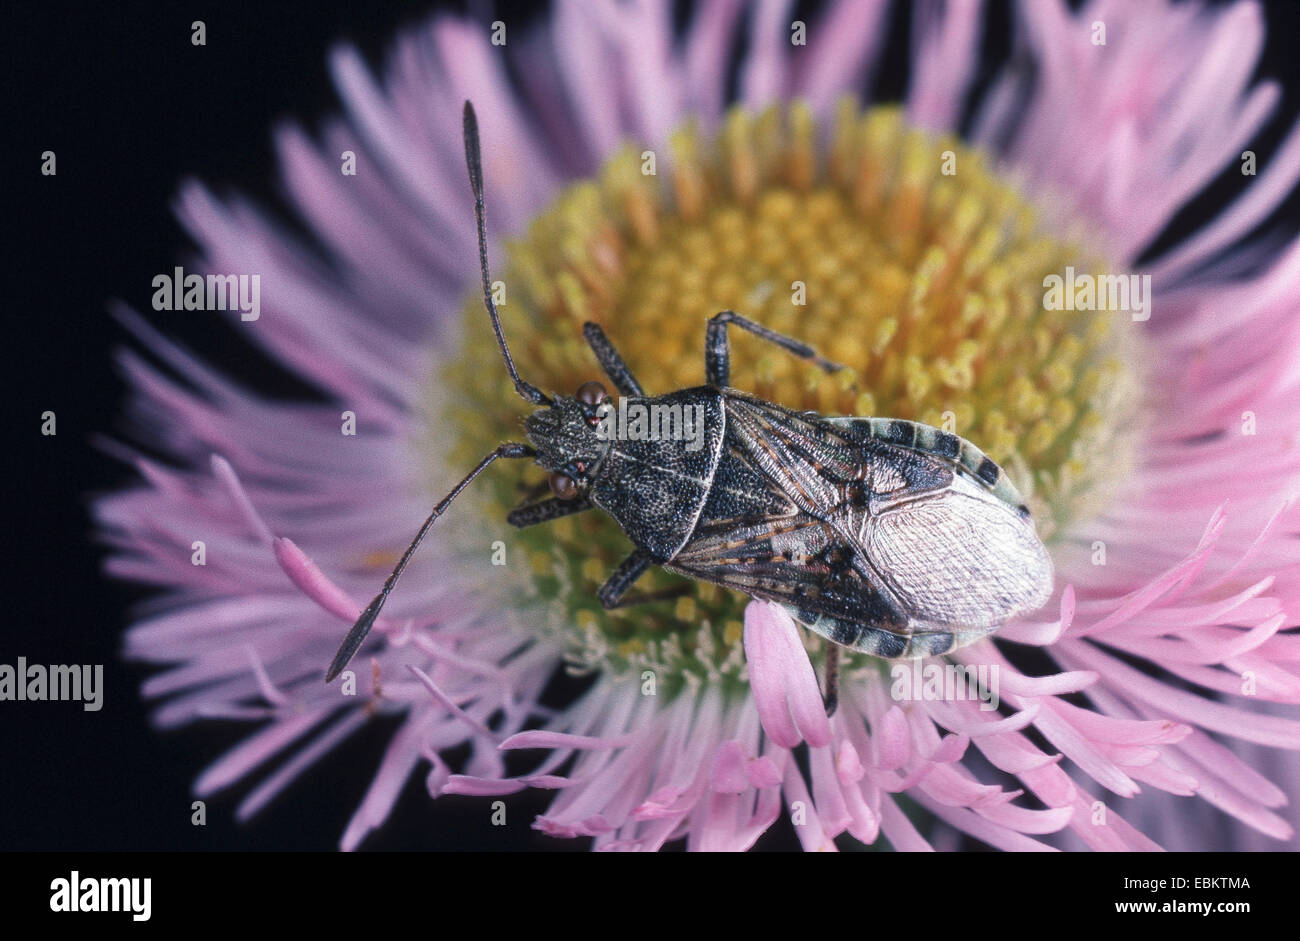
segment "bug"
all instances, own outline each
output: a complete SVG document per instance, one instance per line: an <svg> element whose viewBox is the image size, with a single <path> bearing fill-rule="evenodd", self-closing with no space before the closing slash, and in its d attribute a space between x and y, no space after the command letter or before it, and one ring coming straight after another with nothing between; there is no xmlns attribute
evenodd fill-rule
<svg viewBox="0 0 1300 941"><path fill-rule="evenodd" d="M725 310L706 324L705 385L649 397L598 324L588 322L582 330L597 362L621 398L618 406L701 416L697 437L609 434L613 398L599 382L585 382L573 396L549 396L520 377L510 354L490 288L480 149L475 112L467 101L463 117L464 144L475 208L484 303L510 379L519 395L536 409L524 420L527 443L505 442L493 450L436 505L376 595L347 634L325 676L331 682L360 648L394 585L430 528L467 485L498 459L533 459L548 472L551 497L511 510L507 522L520 528L599 508L615 519L635 547L597 592L606 609L672 597L687 588L649 593L629 589L653 565L783 605L795 620L828 640L825 703L834 712L839 648L848 648L889 660L942 654L976 640L1046 603L1053 586L1053 567L1027 507L1003 471L976 446L955 434L916 422L878 417L833 417L791 410L729 387L728 327L736 326L830 372L841 368L806 345Z"/></svg>

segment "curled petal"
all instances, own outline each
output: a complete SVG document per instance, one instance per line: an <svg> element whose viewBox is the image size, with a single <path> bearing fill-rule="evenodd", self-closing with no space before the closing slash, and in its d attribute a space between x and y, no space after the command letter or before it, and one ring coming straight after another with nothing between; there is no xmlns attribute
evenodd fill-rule
<svg viewBox="0 0 1300 941"><path fill-rule="evenodd" d="M805 738L811 746L823 747L830 742L830 728L815 674L794 622L783 608L775 604L754 600L746 606L744 618L744 644L754 700L764 727L775 743L784 748L792 748Z"/></svg>

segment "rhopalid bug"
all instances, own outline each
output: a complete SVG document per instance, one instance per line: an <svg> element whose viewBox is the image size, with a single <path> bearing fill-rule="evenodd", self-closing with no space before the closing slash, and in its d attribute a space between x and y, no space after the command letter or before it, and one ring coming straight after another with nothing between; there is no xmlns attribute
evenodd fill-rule
<svg viewBox="0 0 1300 941"><path fill-rule="evenodd" d="M653 565L783 605L795 620L828 640L827 711L835 709L837 652L841 646L887 659L939 655L988 635L1013 618L1041 607L1052 593L1054 570L1026 505L1001 468L966 439L928 425L892 418L827 416L791 410L729 387L728 327L735 325L829 372L841 368L806 345L726 310L709 319L706 330L703 386L648 396L598 324L585 323L584 336L620 398L617 404L599 382L585 382L573 396L547 395L521 378L513 363L490 289L480 150L475 113L466 101L463 138L475 207L484 302L509 376L519 395L536 409L524 420L528 443L504 442L482 459L430 513L376 596L348 632L325 676L332 682L363 643L391 590L435 520L479 473L499 458L533 459L549 472L552 497L512 510L507 521L521 528L596 508L613 517L635 547L597 592L607 609L660 599L680 592L633 593L629 589ZM679 431L693 415L692 434L613 434L611 416L632 410L676 416Z"/></svg>

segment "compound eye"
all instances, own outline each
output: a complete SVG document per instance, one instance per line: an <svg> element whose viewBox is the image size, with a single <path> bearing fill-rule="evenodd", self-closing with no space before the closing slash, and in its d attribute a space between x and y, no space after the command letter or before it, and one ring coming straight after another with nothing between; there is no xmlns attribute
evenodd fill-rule
<svg viewBox="0 0 1300 941"><path fill-rule="evenodd" d="M575 396L579 402L591 406L596 406L609 397L602 384L596 381L589 381L581 385L578 389Z"/></svg>
<svg viewBox="0 0 1300 941"><path fill-rule="evenodd" d="M558 471L549 475L549 485L552 492L556 497L562 500L572 500L578 496L579 488L577 482L571 477Z"/></svg>

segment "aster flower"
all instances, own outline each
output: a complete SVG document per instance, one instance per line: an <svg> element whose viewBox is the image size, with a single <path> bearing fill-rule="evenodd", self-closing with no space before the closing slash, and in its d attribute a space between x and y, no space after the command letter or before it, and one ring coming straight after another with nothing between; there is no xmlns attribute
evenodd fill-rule
<svg viewBox="0 0 1300 941"><path fill-rule="evenodd" d="M424 772L430 794L506 795L531 787L556 791L536 828L610 849L747 848L785 812L806 849L833 849L841 836L906 850L952 845L959 834L1002 849L1153 849L1203 805L1228 832L1294 838L1282 809L1300 745L1298 471L1300 242L1246 241L1300 177L1300 132L1293 130L1233 204L1153 259L1144 255L1173 216L1245 151L1278 104L1275 84L1250 82L1265 31L1258 5L1026 3L1017 8L1017 54L977 99L972 96L984 19L978 3L916 4L910 85L903 104L862 107L853 99L887 35L886 5L832 2L792 45L790 4L706 4L676 33L668 4L557 3L551 20L497 48L480 25L445 16L399 40L381 83L348 47L330 58L346 111L313 138L294 126L277 132L285 185L325 251L314 254L249 203L188 184L178 205L210 271L261 273L262 318L240 329L326 394L320 405L258 399L123 309L120 316L182 382L126 350L132 415L172 466L126 451L142 482L97 504L113 574L164 587L127 635L127 655L165 667L144 685L162 727L222 716L259 726L197 779L201 796L265 772L238 808L247 817L378 713L403 719L341 843L352 849L385 818L410 775ZM567 393L596 372L578 326L598 321L654 392L700 383L704 319L727 307L811 344L850 368L829 377L741 338L734 346L732 385L785 405L833 414L886 415L951 427L995 457L1027 494L1058 571L1049 607L939 662L997 670L1002 711L954 696L904 695L881 660L845 658L838 712L825 716L811 656L822 649L779 608L701 584L674 603L604 612L594 590L628 546L613 522L594 513L512 533L503 516L542 477L498 467L467 491L414 560L355 668L354 696L319 681L324 664L436 498L521 419L474 291L474 230L460 150L459 103L468 97L478 106L505 331L531 382ZM1043 308L1045 278L1069 268L1097 277L1140 270L1153 284L1151 318ZM538 701L559 668L595 677L580 699L555 712ZM726 100L732 46L743 31L737 102ZM340 176L336 154L353 151L359 172ZM191 565L191 540L205 540L207 565ZM505 769L515 751L531 762L522 775Z"/></svg>

